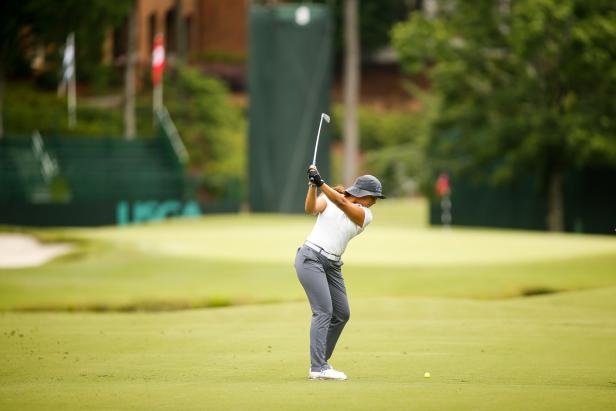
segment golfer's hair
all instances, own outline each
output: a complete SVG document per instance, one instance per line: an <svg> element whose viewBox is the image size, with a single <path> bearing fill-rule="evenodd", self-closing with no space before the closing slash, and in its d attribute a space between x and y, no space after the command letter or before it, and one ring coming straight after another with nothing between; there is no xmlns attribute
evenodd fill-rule
<svg viewBox="0 0 616 411"><path fill-rule="evenodd" d="M340 185L338 185L333 187L332 188L332 189L339 193L344 195L346 197L352 196L350 194L346 192L344 186Z"/></svg>

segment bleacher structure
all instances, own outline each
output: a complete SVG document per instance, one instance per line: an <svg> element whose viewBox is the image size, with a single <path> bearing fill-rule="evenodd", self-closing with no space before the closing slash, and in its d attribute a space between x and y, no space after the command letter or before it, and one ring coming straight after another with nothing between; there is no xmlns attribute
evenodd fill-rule
<svg viewBox="0 0 616 411"><path fill-rule="evenodd" d="M31 136L6 136L0 139L0 224L75 226L125 223L133 221L131 210L139 206L140 221L147 220L150 215L155 219L169 215L180 215L188 202L192 205L187 210L194 215L199 213L199 208L194 202L195 190L184 170L188 155L167 113L163 111L159 116L160 125L158 134L153 137L128 140L110 137L103 138L42 135L35 131ZM160 204L166 204L162 213Z"/></svg>

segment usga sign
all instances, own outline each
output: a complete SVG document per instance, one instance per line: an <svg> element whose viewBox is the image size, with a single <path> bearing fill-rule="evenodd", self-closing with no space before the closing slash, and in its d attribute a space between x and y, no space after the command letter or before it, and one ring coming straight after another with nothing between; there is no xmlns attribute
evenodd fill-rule
<svg viewBox="0 0 616 411"><path fill-rule="evenodd" d="M202 213L199 204L195 201L189 201L185 202L176 200L158 201L136 201L132 202L126 201L122 201L117 204L116 211L116 223L119 225L124 225L132 223L138 223L150 221L159 221L171 217L199 217Z"/></svg>
<svg viewBox="0 0 616 411"><path fill-rule="evenodd" d="M157 34L154 40L152 56L152 81L154 86L158 85L161 82L165 64L165 52L164 47L163 38L162 34Z"/></svg>

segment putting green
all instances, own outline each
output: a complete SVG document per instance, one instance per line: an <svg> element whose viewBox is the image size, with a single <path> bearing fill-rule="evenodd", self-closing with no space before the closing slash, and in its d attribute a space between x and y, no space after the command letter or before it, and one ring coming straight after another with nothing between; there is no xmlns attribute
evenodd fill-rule
<svg viewBox="0 0 616 411"><path fill-rule="evenodd" d="M309 307L304 302L150 314L36 314L4 313L0 318L0 358L3 364L0 380L0 409L221 409L264 409L309 410L319 407L345 409L473 409L478 410L611 409L616 402L616 318L616 288L612 288L539 297L501 301L478 301L427 298L421 299L362 299L351 302L352 316L331 363L350 374L349 382L307 381ZM427 370L433 376L429 379L422 377Z"/></svg>
<svg viewBox="0 0 616 411"><path fill-rule="evenodd" d="M454 266L469 264L494 264L516 262L526 262L587 256L610 253L616 254L616 241L613 237L502 230L455 229L450 230L405 226L404 222L392 226L388 217L379 225L379 211L377 206L374 223L369 226L364 234L351 241L344 258L354 263L375 265ZM71 231L72 235L111 242L121 247L128 247L152 254L264 263L280 263L292 261L295 250L307 237L314 223L314 217L306 216L239 215L207 217L192 221L177 221L129 227Z"/></svg>

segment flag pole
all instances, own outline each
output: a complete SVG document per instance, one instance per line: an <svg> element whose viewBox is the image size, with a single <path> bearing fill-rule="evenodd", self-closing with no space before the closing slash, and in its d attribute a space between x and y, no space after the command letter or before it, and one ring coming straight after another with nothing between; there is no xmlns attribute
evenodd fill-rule
<svg viewBox="0 0 616 411"><path fill-rule="evenodd" d="M163 35L159 32L154 39L152 58L152 71L153 93L153 122L155 127L157 123L156 114L163 108L163 75L165 64L165 52Z"/></svg>
<svg viewBox="0 0 616 411"><path fill-rule="evenodd" d="M154 91L153 89L154 94L153 103L153 110L154 114L155 114L162 109L163 93L163 89L162 82L160 82L160 83L154 86Z"/></svg>
<svg viewBox="0 0 616 411"><path fill-rule="evenodd" d="M73 128L76 124L76 80L74 74L69 81L68 104L68 109L69 117L68 124L69 128Z"/></svg>
<svg viewBox="0 0 616 411"><path fill-rule="evenodd" d="M68 85L68 93L67 97L68 111L68 125L69 129L73 128L76 123L76 80L75 57L75 47L74 32L69 34L67 42L67 46L72 52L72 58L69 62L70 67L68 68L69 72Z"/></svg>

